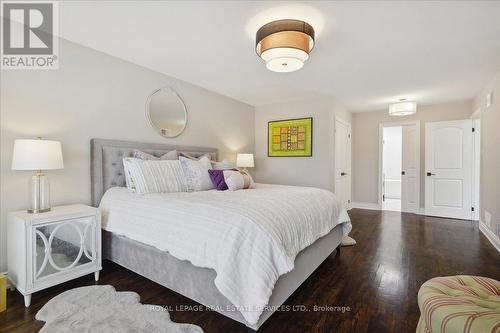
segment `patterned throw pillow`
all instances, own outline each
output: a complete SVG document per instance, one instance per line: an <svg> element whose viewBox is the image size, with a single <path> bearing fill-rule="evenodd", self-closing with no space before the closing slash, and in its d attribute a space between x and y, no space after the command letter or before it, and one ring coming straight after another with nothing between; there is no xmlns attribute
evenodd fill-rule
<svg viewBox="0 0 500 333"><path fill-rule="evenodd" d="M197 191L201 191L214 189L214 186L209 175L208 171L212 169L209 157L203 156L198 160L194 160L181 156L179 158L180 164L186 181L187 187L188 192Z"/></svg>
<svg viewBox="0 0 500 333"><path fill-rule="evenodd" d="M170 151L164 154L159 157L157 157L151 154L135 149L134 148L133 154L133 158L135 158L145 160L177 160L179 157L179 153L175 150Z"/></svg>
<svg viewBox="0 0 500 333"><path fill-rule="evenodd" d="M152 193L160 193L183 192L187 191L187 187L184 176L182 172L179 160L144 160L133 158L124 158L124 164L137 193L141 194Z"/></svg>
<svg viewBox="0 0 500 333"><path fill-rule="evenodd" d="M224 179L224 170L216 169L211 169L213 170L208 170L208 172L213 184L218 191L223 191L228 189L228 187ZM225 170L230 170L237 171L237 169L227 169Z"/></svg>

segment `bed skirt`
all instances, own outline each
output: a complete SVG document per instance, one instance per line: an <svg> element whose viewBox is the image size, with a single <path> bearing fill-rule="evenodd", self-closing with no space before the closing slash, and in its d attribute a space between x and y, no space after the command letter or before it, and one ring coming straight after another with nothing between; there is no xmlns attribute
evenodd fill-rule
<svg viewBox="0 0 500 333"><path fill-rule="evenodd" d="M331 232L300 252L296 258L294 270L280 277L276 284L270 299L268 308L261 315L256 325L250 325L243 317L239 311L232 311L233 305L226 297L219 292L214 283L216 272L212 269L198 267L185 260L180 260L174 257L167 252L159 250L153 247L104 230L102 234L103 258L110 260L134 272L168 288L251 328L257 330L272 314L315 270L340 244L342 237L342 225L338 225Z"/></svg>

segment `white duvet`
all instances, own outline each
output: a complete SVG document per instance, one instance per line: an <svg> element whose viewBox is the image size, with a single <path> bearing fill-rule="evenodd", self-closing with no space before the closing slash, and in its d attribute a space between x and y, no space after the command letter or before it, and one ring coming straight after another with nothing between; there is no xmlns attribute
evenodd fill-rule
<svg viewBox="0 0 500 333"><path fill-rule="evenodd" d="M103 220L103 229L152 246L169 253L179 259L189 261L196 266L214 269L217 275L214 282L219 291L234 304L249 324L256 324L269 299L275 284L279 277L293 269L296 255L319 238L327 234L338 224L342 223L344 236L350 232L351 226L347 213L332 192L316 188L257 184L255 189L233 191L210 191L151 194L141 195L131 192L126 188L111 188L105 193L100 204Z"/></svg>

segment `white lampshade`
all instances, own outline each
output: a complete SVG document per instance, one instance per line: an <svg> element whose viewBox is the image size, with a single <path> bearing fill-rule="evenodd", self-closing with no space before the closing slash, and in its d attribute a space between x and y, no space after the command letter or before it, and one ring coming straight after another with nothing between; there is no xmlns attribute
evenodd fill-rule
<svg viewBox="0 0 500 333"><path fill-rule="evenodd" d="M41 170L64 169L63 161L61 143L57 141L34 139L24 139L20 140L15 140L12 164L12 170Z"/></svg>
<svg viewBox="0 0 500 333"><path fill-rule="evenodd" d="M261 58L266 62L266 66L269 70L277 72L290 72L298 70L303 67L304 63L309 57L307 53L299 49L289 48L274 48L265 51L261 54Z"/></svg>
<svg viewBox="0 0 500 333"><path fill-rule="evenodd" d="M249 153L241 153L237 154L237 163L236 161L237 167L244 167L242 168L250 167L254 167L254 158L253 154Z"/></svg>
<svg viewBox="0 0 500 333"><path fill-rule="evenodd" d="M403 102L394 103L389 105L389 114L392 116L404 116L408 115L415 114L417 109L417 105L416 102L408 101L401 101Z"/></svg>

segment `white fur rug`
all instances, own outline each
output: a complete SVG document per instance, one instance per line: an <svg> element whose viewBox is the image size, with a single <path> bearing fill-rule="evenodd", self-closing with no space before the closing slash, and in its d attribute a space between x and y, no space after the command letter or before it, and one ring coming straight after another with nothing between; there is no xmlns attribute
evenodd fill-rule
<svg viewBox="0 0 500 333"><path fill-rule="evenodd" d="M75 333L86 332L113 333L117 332L142 333L203 333L202 329L196 325L174 323L170 319L169 312L158 306L141 304L139 295L134 292L117 292L111 285L91 286L73 289L62 293L52 299L43 306L36 315L36 319L47 322L39 332L52 333Z"/></svg>
<svg viewBox="0 0 500 333"><path fill-rule="evenodd" d="M343 237L341 241L341 246L343 246L343 247L356 245L356 241L352 238L349 236L347 235Z"/></svg>

